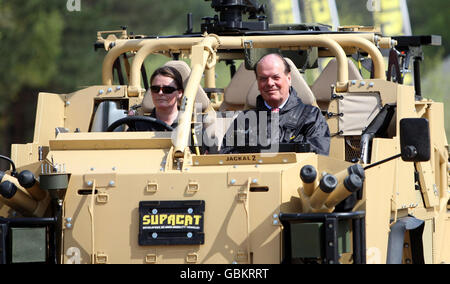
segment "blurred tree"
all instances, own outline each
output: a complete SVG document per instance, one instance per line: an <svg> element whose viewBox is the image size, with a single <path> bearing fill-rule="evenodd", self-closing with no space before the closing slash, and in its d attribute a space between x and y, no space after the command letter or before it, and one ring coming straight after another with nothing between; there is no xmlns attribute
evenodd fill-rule
<svg viewBox="0 0 450 284"><path fill-rule="evenodd" d="M36 102L36 89L45 88L57 72L57 60L61 52L60 41L64 23L58 8L60 1L56 0L41 1L37 0L0 0L0 69L3 73L0 77L0 135L2 139L0 143L0 153L9 155L9 148L11 143L23 141L25 135L29 138L32 134L34 122L34 114Z"/></svg>
<svg viewBox="0 0 450 284"><path fill-rule="evenodd" d="M434 34L438 34L442 36L442 44L444 49L443 54L445 56L450 55L450 31L448 28L450 25L450 2L446 0L434 0L430 2L418 0L409 0L408 2L409 12L412 24L413 33L419 35Z"/></svg>
<svg viewBox="0 0 450 284"><path fill-rule="evenodd" d="M178 1L168 1L162 5L156 5L154 0L137 0L130 2L118 0L99 1L87 0L79 0L80 10L69 11L66 0L0 0L0 67L2 71L0 78L0 138L0 154L9 155L11 143L26 143L32 141L36 104L38 91L43 91L59 93L67 93L88 85L101 84L101 66L105 52L100 50L95 53L93 45L96 39L96 32L102 30L117 30L126 25L129 31L135 34L157 35L182 34L186 29L186 13L192 11L195 27L194 31L199 31L201 17L214 14L208 2L196 0L183 0L183 5Z"/></svg>
<svg viewBox="0 0 450 284"><path fill-rule="evenodd" d="M343 1L336 1L335 0L339 16L340 25L344 26L347 25L373 26L373 20L371 12L367 10L367 1L355 0L345 0Z"/></svg>
<svg viewBox="0 0 450 284"><path fill-rule="evenodd" d="M44 1L32 0L4 0L0 2L0 35L2 43L0 49L2 56L0 63L1 70L9 70L1 75L0 81L2 93L7 90L10 97L24 86L33 87L41 87L46 85L55 74L57 69L56 60L61 52L60 42L62 29L64 23L60 14L56 7L57 0Z"/></svg>
<svg viewBox="0 0 450 284"><path fill-rule="evenodd" d="M95 1L81 0L81 12L63 10L65 27L62 37L62 55L59 64L59 71L53 79L52 86L56 92L72 92L76 88L96 84L101 84L101 66L105 53L104 49L94 52L94 44L97 31L120 30L122 26L127 26L128 32L138 35L160 35L181 34L185 32L188 12L193 12L195 31L199 31L201 17L208 15L212 12L209 2L194 0L183 0L183 5L178 1L168 1L163 5L155 5L155 1L145 0L135 0L131 2L117 0L109 1Z"/></svg>

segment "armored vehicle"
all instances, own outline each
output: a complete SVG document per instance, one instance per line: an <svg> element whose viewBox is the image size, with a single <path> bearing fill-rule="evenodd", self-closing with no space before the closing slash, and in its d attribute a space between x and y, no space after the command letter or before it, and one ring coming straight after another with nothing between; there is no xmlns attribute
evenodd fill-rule
<svg viewBox="0 0 450 284"><path fill-rule="evenodd" d="M12 145L11 150L10 169L0 173L0 263L244 263L257 264L300 263L450 263L449 146L444 132L444 105L433 101L420 94L420 76L421 46L440 44L440 36L413 36L387 37L372 29L361 27L343 27L335 31L324 25L269 25L263 14L265 8L254 1L212 1L211 5L219 15L205 19L199 32L195 32L189 14L186 34L171 36L131 36L127 30L98 32L95 48L107 50L103 61L101 84L66 94L39 93L33 142ZM237 111L254 108L258 92L253 67L259 58L270 51L282 54L291 66L292 86L304 103L319 107L326 119L331 133L330 153L326 157L309 151L308 145L280 145L276 153L250 147L239 154L222 154L205 151L206 142L222 140ZM177 128L159 132L135 131L135 123L162 124L147 116L153 108L144 61L149 55L161 57L181 72L185 85ZM414 61L415 86L402 85L403 71L409 67L409 61ZM328 63L310 83L305 80L305 74L318 68L318 61ZM217 88L216 78L230 78L226 88ZM225 62L231 72L220 73L216 66Z"/></svg>

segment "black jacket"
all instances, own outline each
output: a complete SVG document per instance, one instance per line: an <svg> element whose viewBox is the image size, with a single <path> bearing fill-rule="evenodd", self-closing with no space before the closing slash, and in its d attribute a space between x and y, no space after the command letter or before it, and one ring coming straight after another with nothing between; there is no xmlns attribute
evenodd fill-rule
<svg viewBox="0 0 450 284"><path fill-rule="evenodd" d="M324 155L329 155L330 139L330 134L328 126L324 117L321 113L320 109L314 106L303 104L295 90L291 88L290 95L287 102L278 113L272 112L267 108L261 95L257 97L257 108L241 112L234 121L233 125L229 128L223 140L220 153L240 153L242 148L234 146L245 146L242 144L253 146L269 146L277 152L276 143L300 144L305 143L310 145L310 151ZM271 135L272 132L278 132L278 135ZM278 129L276 129L277 119L279 122ZM272 125L272 120L276 123ZM255 124L255 115L257 122ZM245 142L242 140L245 136Z"/></svg>
<svg viewBox="0 0 450 284"><path fill-rule="evenodd" d="M136 131L168 131L167 129L162 126L155 123L151 124L144 122L136 122L135 125ZM178 125L178 116L170 126L175 129ZM156 115L156 108L154 108L150 114L150 117L157 118Z"/></svg>

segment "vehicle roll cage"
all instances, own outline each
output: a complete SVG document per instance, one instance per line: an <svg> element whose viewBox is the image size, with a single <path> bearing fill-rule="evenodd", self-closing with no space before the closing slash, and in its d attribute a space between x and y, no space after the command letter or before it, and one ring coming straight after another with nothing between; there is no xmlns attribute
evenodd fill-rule
<svg viewBox="0 0 450 284"><path fill-rule="evenodd" d="M205 33L202 37L139 38L141 39L117 39L109 50L104 59L102 69L102 77L103 85L112 85L114 64L119 56L127 52L136 52L130 70L130 79L128 89L128 96L132 97L141 96L146 92L141 86L141 71L145 58L152 54L165 52L190 54L191 64L191 74L184 93L185 98L180 107L182 111L179 120L179 125L174 144L174 153L175 157L181 158L188 147L188 143L191 132L190 127L196 93L205 72L205 84L210 84L205 88L215 88L215 80L208 77L215 73L204 71L214 69L217 59L217 51L222 50L229 50L244 49L249 44L254 48L300 49L312 47L318 47L325 48L330 55L336 58L338 67L336 88L336 92L346 92L348 85L348 72L347 55L344 48L356 47L367 53L372 58L374 69L374 79L386 80L384 57L377 47L390 48L396 43L388 37L380 37L373 33L337 33L310 35L235 36L220 36Z"/></svg>

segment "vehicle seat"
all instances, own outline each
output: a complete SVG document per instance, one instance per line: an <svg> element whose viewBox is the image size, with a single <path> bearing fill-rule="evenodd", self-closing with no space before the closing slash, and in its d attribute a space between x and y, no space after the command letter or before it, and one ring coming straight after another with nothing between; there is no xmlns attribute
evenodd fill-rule
<svg viewBox="0 0 450 284"><path fill-rule="evenodd" d="M254 72L245 68L245 63L242 63L232 78L230 82L224 91L223 101L220 107L219 106L219 111L227 111L242 110L245 106L245 98L253 82L256 80Z"/></svg>
<svg viewBox="0 0 450 284"><path fill-rule="evenodd" d="M339 112L338 125L338 133L342 136L358 136L362 134L362 132L376 116L382 108L380 95L377 93L343 93L342 99L338 100L338 108ZM314 83L311 88L316 98L320 108L323 110L327 110L331 99L331 85L336 83L337 67L337 63L336 59L332 59L324 69ZM349 80L363 80L363 78L352 60L348 59Z"/></svg>
<svg viewBox="0 0 450 284"><path fill-rule="evenodd" d="M337 81L337 63L336 59L332 59L323 70L319 76L315 81L311 87L313 93L321 110L327 110L329 103L331 99L331 85L333 84L335 85ZM348 63L349 80L361 80L363 79L357 68L353 62L349 58Z"/></svg>
<svg viewBox="0 0 450 284"><path fill-rule="evenodd" d="M179 71L182 77L183 81L183 87L185 88L187 84L191 71L191 69L187 63L183 61L176 60L172 60L165 63L163 66L169 66L173 67ZM212 106L210 105L210 101L206 93L200 85L196 94L195 103L197 104L201 104L202 112L206 112L211 110ZM145 113L149 113L153 110L154 106L152 99L150 90L147 91L144 96L142 103L142 111Z"/></svg>

